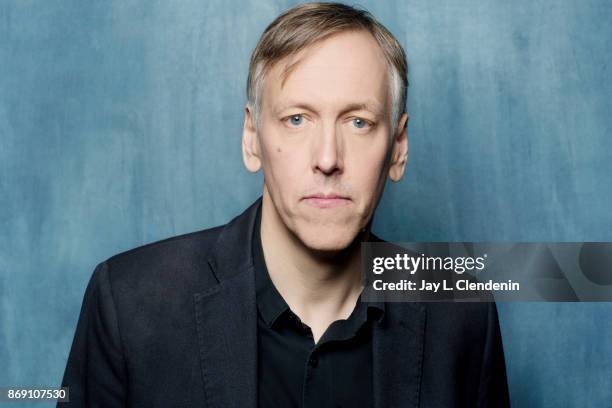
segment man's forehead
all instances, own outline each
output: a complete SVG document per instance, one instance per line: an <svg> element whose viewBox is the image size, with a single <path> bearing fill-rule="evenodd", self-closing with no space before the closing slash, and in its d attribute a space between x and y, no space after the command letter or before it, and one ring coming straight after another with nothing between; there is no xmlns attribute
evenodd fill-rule
<svg viewBox="0 0 612 408"><path fill-rule="evenodd" d="M304 69L305 63L311 67L316 66L311 60L311 56L331 44L338 44L343 41L353 56L364 55L360 58L359 65L363 67L373 68L386 66L386 63L376 64L386 60L379 45L371 34L362 30L350 30L337 33L322 39L294 53L288 55L277 62L269 69L270 73L274 72L280 79L280 88L282 89L290 76L297 68ZM327 55L328 58L319 61L318 65L328 69L332 67L344 69L346 60L345 58L339 58L335 55ZM374 54L377 58L367 58L373 56ZM369 51L369 53L364 53L364 51Z"/></svg>
<svg viewBox="0 0 612 408"><path fill-rule="evenodd" d="M322 47L328 44L337 37L332 37L321 42L313 44L295 54L286 57L272 66L266 76L266 86L275 98L267 98L266 104L276 113L292 107L302 107L315 111L318 104L330 102L344 111L353 110L365 110L381 116L386 112L388 95L388 70L384 56L377 43L373 39L366 39L371 47L368 53L358 53L359 57L341 58L328 52L312 56ZM341 90L334 85L345 81L347 85ZM368 58L373 54L380 58ZM331 93L333 89L337 91L335 95ZM351 44L356 40L352 37ZM310 86L304 87L305 82Z"/></svg>

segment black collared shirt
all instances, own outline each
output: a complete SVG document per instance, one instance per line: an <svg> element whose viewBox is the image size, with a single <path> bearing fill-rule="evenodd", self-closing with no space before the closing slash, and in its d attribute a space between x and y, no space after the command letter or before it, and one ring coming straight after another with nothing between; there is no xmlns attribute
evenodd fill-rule
<svg viewBox="0 0 612 408"><path fill-rule="evenodd" d="M253 255L258 313L258 403L260 408L277 407L334 407L372 407L372 325L379 323L384 316L384 303L365 303L358 300L352 313L347 320L338 320L331 324L315 345L311 329L290 309L271 281L264 259L260 235L261 208L257 215L253 239Z"/></svg>

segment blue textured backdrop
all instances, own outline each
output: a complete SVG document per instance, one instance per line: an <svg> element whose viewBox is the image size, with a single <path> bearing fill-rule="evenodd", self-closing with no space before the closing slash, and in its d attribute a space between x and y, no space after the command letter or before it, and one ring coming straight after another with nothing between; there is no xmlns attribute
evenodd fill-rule
<svg viewBox="0 0 612 408"><path fill-rule="evenodd" d="M0 385L59 385L86 283L96 263L123 250L165 237L224 223L254 200L261 190L262 177L249 175L241 164L240 141L248 57L260 33L276 14L294 3L275 1L240 2L236 1L0 1ZM612 156L610 84L612 2L608 1L450 1L361 1L397 36L407 50L411 66L410 108L410 156L406 179L386 190L375 224L378 233L389 240L612 241ZM513 403L520 407L612 406L612 304L501 304L500 313Z"/></svg>

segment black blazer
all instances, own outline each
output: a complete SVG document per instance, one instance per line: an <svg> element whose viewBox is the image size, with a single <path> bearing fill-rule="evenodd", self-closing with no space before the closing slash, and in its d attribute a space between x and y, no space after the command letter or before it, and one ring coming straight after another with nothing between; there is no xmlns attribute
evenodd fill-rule
<svg viewBox="0 0 612 408"><path fill-rule="evenodd" d="M257 404L257 316L252 259L250 250L256 212L261 204L261 198L227 225L163 240L116 255L96 267L86 290L62 385L69 387L70 403L58 403L59 407L182 407L255 408ZM375 329L373 335L373 388L375 407L503 407L509 405L504 358L495 303L388 303L383 324Z"/></svg>

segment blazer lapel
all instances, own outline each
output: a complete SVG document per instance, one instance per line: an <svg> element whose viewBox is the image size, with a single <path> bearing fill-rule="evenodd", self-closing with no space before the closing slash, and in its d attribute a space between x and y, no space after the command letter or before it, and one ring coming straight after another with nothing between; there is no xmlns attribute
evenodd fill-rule
<svg viewBox="0 0 612 408"><path fill-rule="evenodd" d="M257 314L254 279L251 251L251 243L256 213L261 203L260 198L242 214L230 222L220 234L214 252L208 262L219 284L194 295L195 314L202 372L207 406L220 408L235 407L255 408L257 404Z"/></svg>
<svg viewBox="0 0 612 408"><path fill-rule="evenodd" d="M394 407L419 407L420 388L423 360L423 347L425 330L426 308L422 303L400 303L388 302L386 306L385 317L379 325L374 325L373 336L373 384L374 404L375 408Z"/></svg>

